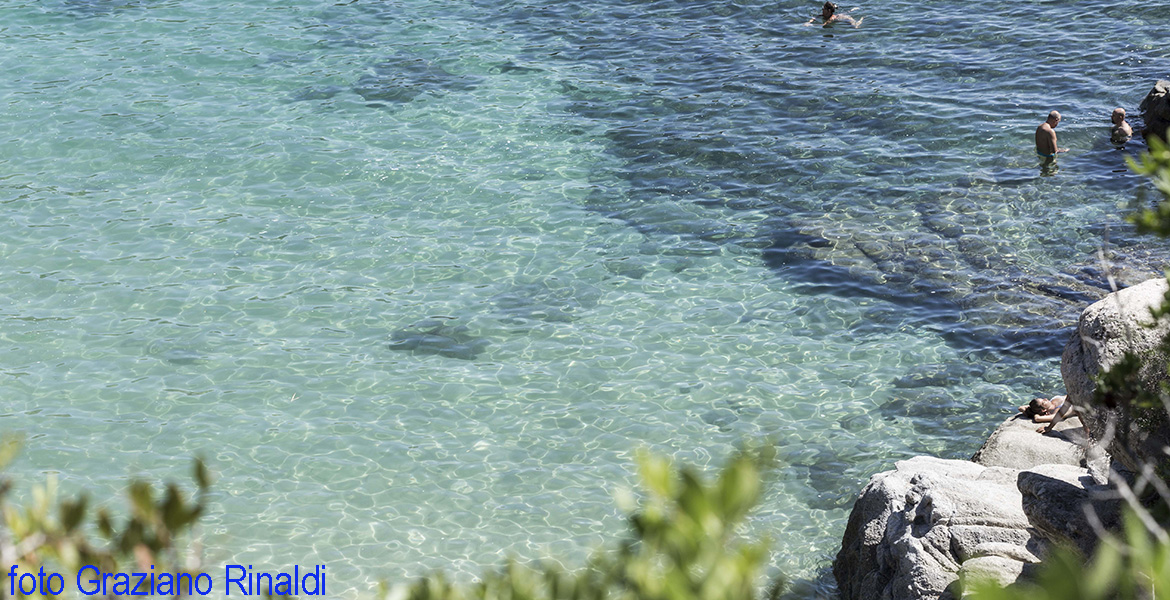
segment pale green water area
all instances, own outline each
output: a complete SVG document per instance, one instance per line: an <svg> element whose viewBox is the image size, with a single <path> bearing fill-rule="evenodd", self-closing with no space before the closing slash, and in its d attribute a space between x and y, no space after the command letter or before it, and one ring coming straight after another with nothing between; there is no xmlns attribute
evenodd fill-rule
<svg viewBox="0 0 1170 600"><path fill-rule="evenodd" d="M823 592L852 500L868 476L916 453L968 458L995 424L1034 394L1060 392L1059 353L1081 308L1109 286L1095 256L1104 241L1126 284L1162 271L1167 253L1123 224L1123 213L1154 201L1148 184L1125 170L1123 156L1145 148L1138 140L1119 150L1108 142L1108 114L1119 105L1140 125L1137 104L1156 80L1170 76L1170 3L945 1L864 3L861 29L804 27L819 2L523 2L132 0L11 0L0 6L3 155L0 159L0 367L4 431L25 434L25 452L13 470L24 486L55 472L66 489L118 494L129 476L185 478L192 455L204 455L217 476L214 507L202 530L208 560L278 568L325 563L333 596L363 597L380 577L395 581L441 567L467 578L510 555L580 564L590 549L613 541L624 525L612 494L634 482L634 453L643 447L713 469L744 439L772 438L782 460L752 529L775 539L772 567ZM1058 172L1042 176L1031 146L1032 131L1052 108L1064 112Z"/></svg>

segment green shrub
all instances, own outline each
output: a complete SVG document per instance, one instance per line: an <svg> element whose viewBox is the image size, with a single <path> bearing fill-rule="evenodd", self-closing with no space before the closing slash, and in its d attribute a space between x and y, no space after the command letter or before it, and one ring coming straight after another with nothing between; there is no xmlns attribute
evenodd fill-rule
<svg viewBox="0 0 1170 600"><path fill-rule="evenodd" d="M1068 549L1058 549L1046 562L1036 581L1021 583L1002 589L993 584L974 584L970 597L982 600L1145 600L1166 596L1170 591L1170 542L1151 531L1134 512L1128 512L1124 520L1126 528L1122 535L1105 534L1094 556L1089 560Z"/></svg>
<svg viewBox="0 0 1170 600"><path fill-rule="evenodd" d="M205 510L210 477L202 461L195 460L193 474L198 490L193 501L187 499L178 484L168 483L162 496L157 496L153 486L141 480L133 480L128 487L127 517L118 519L103 507L91 512L88 496L83 494L75 498L58 500L55 479L33 489L31 503L21 508L8 501L13 485L9 477L0 478L0 507L4 528L0 533L0 572L0 599L8 596L11 587L19 598L26 596L9 580L8 571L15 564L18 573L36 573L43 567L46 572L75 574L85 565L92 565L104 572L116 572L120 565L136 565L143 570L154 564L157 571L178 572L197 574L200 569L198 553L184 553L183 538L194 526ZM8 440L0 444L0 468L7 466L16 454L18 443Z"/></svg>
<svg viewBox="0 0 1170 600"><path fill-rule="evenodd" d="M740 452L729 461L716 481L708 484L692 467L674 468L668 460L643 454L639 460L641 480L648 497L636 509L631 501L624 502L631 530L615 550L598 552L579 570L568 571L548 563L526 566L512 560L500 570L490 571L474 584L454 585L441 573L426 576L410 585L405 592L407 600L754 600L762 595L775 599L783 589L782 579L775 580L765 592L761 592L762 569L767 557L767 542L740 540L739 529L761 494L761 468L771 461L768 451Z"/></svg>
<svg viewBox="0 0 1170 600"><path fill-rule="evenodd" d="M767 558L767 542L740 539L745 518L761 497L762 471L771 461L770 448L736 453L714 482L706 482L693 467L675 467L667 460L647 454L639 456L640 476L647 495L640 506L632 500L626 500L630 532L614 550L596 552L582 568L570 571L550 563L526 565L512 559L500 569L491 570L475 583L453 584L440 572L422 578L399 590L410 600L755 600L762 595L775 599L784 585L779 578L761 595L762 570ZM12 481L0 478L0 508L6 529L0 535L0 557L6 568L16 564L19 573L53 572L75 574L87 564L109 573L133 564L137 569L196 574L201 570L197 553L187 553L183 540L206 509L210 477L201 460L194 461L194 476L198 489L192 502L175 483L168 484L160 497L146 481L131 481L128 492L128 516L118 521L105 508L90 512L88 496L58 501L54 481L33 490L31 504L22 508L8 502ZM15 455L16 443L0 444L0 469ZM0 598L6 597L11 584L6 571L0 577ZM384 585L379 595L389 594Z"/></svg>

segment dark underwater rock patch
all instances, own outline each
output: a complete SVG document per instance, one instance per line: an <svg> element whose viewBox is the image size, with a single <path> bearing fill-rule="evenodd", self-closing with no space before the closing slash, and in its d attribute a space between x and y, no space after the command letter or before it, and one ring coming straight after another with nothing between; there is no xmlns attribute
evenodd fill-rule
<svg viewBox="0 0 1170 600"><path fill-rule="evenodd" d="M621 258L605 260L604 264L607 270L613 274L633 279L642 279L649 271L647 267L637 262L625 257Z"/></svg>
<svg viewBox="0 0 1170 600"><path fill-rule="evenodd" d="M939 387L947 387L967 382L978 378L984 373L984 367L977 363L968 363L956 362L954 363L923 365L910 368L906 374L894 380L893 385L897 388L917 388L934 386Z"/></svg>
<svg viewBox="0 0 1170 600"><path fill-rule="evenodd" d="M1041 271L1019 267L1014 248L980 228L984 217L975 215L974 224L950 229L940 224L926 231L874 230L871 225L847 219L790 219L774 235L775 243L763 253L769 267L813 293L827 293L850 297L873 297L911 309L917 324L937 329L947 342L957 347L1000 351L1019 356L1056 356L1060 352L1081 307L1103 295L1103 289L1069 273ZM960 235L956 238L945 237L937 231ZM953 214L949 219L963 221ZM981 231L983 236L966 232Z"/></svg>
<svg viewBox="0 0 1170 600"><path fill-rule="evenodd" d="M1162 271L1158 267L1166 262L1165 250L1146 240L1130 240L1123 238L1112 242L1103 252L1105 264L1095 257L1088 257L1072 266L1072 276L1086 285L1095 287L1108 294L1113 291L1111 283L1121 289L1141 283L1151 278L1163 276Z"/></svg>
<svg viewBox="0 0 1170 600"><path fill-rule="evenodd" d="M863 413L859 413L840 419L838 423L843 430L852 432L865 431L873 426L873 419L869 414Z"/></svg>
<svg viewBox="0 0 1170 600"><path fill-rule="evenodd" d="M339 86L324 86L322 87L310 87L302 89L291 97L290 101L294 102L324 100L330 99L343 92L347 89Z"/></svg>
<svg viewBox="0 0 1170 600"><path fill-rule="evenodd" d="M819 158L833 159L831 151L810 147L802 162L759 147L759 139L739 134L730 123L749 116L699 100L651 94L608 100L610 92L566 84L571 109L588 118L615 124L607 133L614 154L626 163L613 173L629 185L619 190L598 190L587 199L588 207L626 221L642 232L682 245L691 240L761 249L764 262L783 280L796 282L805 293L859 298L870 297L896 304L913 313L905 322L937 331L951 346L1029 358L1058 356L1082 306L1104 295L1101 286L1070 270L1056 272L1027 258L1018 246L1031 240L1006 237L1013 214L988 209L988 202L999 202L999 188L1026 185L1034 176L1010 178L1016 171L999 169L994 175L963 182L954 190L922 195L917 185L901 189L869 189L862 185L842 187L841 196L817 205L817 196L790 193L823 178L823 172L800 173L801 166ZM754 227L733 226L707 209L761 211L769 217ZM1068 264L1081 258L1058 231L1048 243L1058 260ZM712 99L718 97L722 85L700 75L686 84L696 93L709 85ZM888 172L900 175L905 166L893 160ZM712 132L710 123L726 124L728 129Z"/></svg>
<svg viewBox="0 0 1170 600"><path fill-rule="evenodd" d="M726 409L713 409L706 412L702 415L702 420L706 423L722 430L726 430L732 424L739 420L738 415L733 411Z"/></svg>
<svg viewBox="0 0 1170 600"><path fill-rule="evenodd" d="M518 65L511 61L507 61L494 66L488 71L494 74L506 74L510 73L515 74L529 74L543 72L543 69Z"/></svg>
<svg viewBox="0 0 1170 600"><path fill-rule="evenodd" d="M163 360L171 364L185 366L201 364L207 361L203 355L193 350L176 348L164 352L161 356Z"/></svg>
<svg viewBox="0 0 1170 600"><path fill-rule="evenodd" d="M408 103L423 93L445 94L450 92L474 90L483 79L475 76L453 74L434 62L420 57L391 57L373 66L373 72L362 76L353 87L353 91L368 102Z"/></svg>
<svg viewBox="0 0 1170 600"><path fill-rule="evenodd" d="M515 320L523 320L534 319L549 322L573 322L581 312L596 307L601 294L599 289L591 285L576 281L562 280L554 277L540 280L515 282L510 289L492 299L497 309L504 314L506 319Z"/></svg>
<svg viewBox="0 0 1170 600"><path fill-rule="evenodd" d="M473 360L489 346L490 341L471 335L466 325L452 325L447 319L427 319L393 332L389 349L423 355L436 355L464 360Z"/></svg>
<svg viewBox="0 0 1170 600"><path fill-rule="evenodd" d="M888 417L910 417L914 419L936 421L941 418L970 415L971 411L978 408L977 403L968 398L956 397L953 393L934 387L900 389L894 396L880 407L882 414Z"/></svg>
<svg viewBox="0 0 1170 600"><path fill-rule="evenodd" d="M64 0L63 5L66 10L74 16L82 18L96 18L108 16L127 9L139 8L142 4L135 0L118 1L114 0Z"/></svg>
<svg viewBox="0 0 1170 600"><path fill-rule="evenodd" d="M779 449L779 458L785 466L786 476L804 480L811 493L804 499L811 507L826 510L835 510L847 507L853 502L853 490L860 475L857 471L859 464L864 464L864 460L857 460L860 452L850 449L845 449L838 452L826 447L796 445Z"/></svg>

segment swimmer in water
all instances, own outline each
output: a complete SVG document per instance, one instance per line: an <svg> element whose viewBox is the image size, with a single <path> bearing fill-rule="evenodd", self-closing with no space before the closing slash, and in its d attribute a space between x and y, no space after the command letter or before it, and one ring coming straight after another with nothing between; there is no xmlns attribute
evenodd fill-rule
<svg viewBox="0 0 1170 600"><path fill-rule="evenodd" d="M1115 144L1124 144L1132 138L1133 132L1132 127L1125 121L1126 115L1126 111L1122 108L1117 108L1112 111L1111 120L1113 125L1111 131L1111 141Z"/></svg>
<svg viewBox="0 0 1170 600"><path fill-rule="evenodd" d="M1062 119L1060 113L1056 111L1051 111L1048 116L1045 122L1036 129L1035 138L1036 153L1046 162L1054 160L1057 153L1068 152L1068 148L1059 148L1057 145L1057 137L1054 129Z"/></svg>
<svg viewBox="0 0 1170 600"><path fill-rule="evenodd" d="M834 22L841 21L852 24L854 28L859 27L864 18L855 20L853 17L845 14L836 14L839 5L827 0L823 5L821 18L823 22L823 27L827 27ZM804 26L810 26L816 23L817 19L813 16Z"/></svg>

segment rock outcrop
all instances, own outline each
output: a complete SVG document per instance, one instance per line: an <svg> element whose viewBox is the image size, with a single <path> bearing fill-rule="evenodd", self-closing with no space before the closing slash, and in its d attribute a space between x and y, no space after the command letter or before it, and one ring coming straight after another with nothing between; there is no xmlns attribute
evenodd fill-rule
<svg viewBox="0 0 1170 600"><path fill-rule="evenodd" d="M1066 345L1062 362L1062 374L1069 400L1079 409L1091 435L1096 440L1107 438L1109 454L1120 460L1125 467L1136 472L1140 463L1162 457L1161 448L1170 443L1170 430L1165 411L1160 408L1126 414L1119 410L1095 407L1092 401L1095 390L1094 378L1100 371L1113 367L1127 352L1134 352L1145 359L1138 375L1142 384L1152 391L1167 377L1166 359L1155 350L1170 327L1165 321L1159 327L1148 327L1153 321L1149 310L1160 305L1167 290L1167 281L1159 277L1114 293L1088 307L1081 315L1076 332ZM1110 421L1115 423L1118 435L1108 436Z"/></svg>
<svg viewBox="0 0 1170 600"><path fill-rule="evenodd" d="M1146 135L1157 135L1162 141L1167 141L1167 130L1170 125L1170 81L1161 80L1157 82L1140 105L1146 127Z"/></svg>
<svg viewBox="0 0 1170 600"><path fill-rule="evenodd" d="M1163 445L1170 444L1170 425L1162 408L1143 412L1092 409L1095 374L1117 363L1128 350L1146 358L1139 376L1151 390L1166 377L1166 359L1155 350L1170 324L1155 325L1149 309L1160 305L1169 287L1164 279L1154 279L1110 295L1085 309L1063 355L1062 372L1069 399L1080 412L1089 436L1074 416L1045 436L1036 432L1037 425L1017 414L1000 425L970 462L919 457L897 463L895 469L872 476L855 504L833 569L841 597L847 600L876 598L885 600L950 599L961 597L966 583L977 577L1006 585L1030 574L1052 544L1072 545L1088 555L1096 548L1099 528L1113 529L1119 526L1121 502L1111 497L1106 468L1109 458L1091 443L1115 426L1117 437L1104 436L1126 467L1158 457Z"/></svg>
<svg viewBox="0 0 1170 600"><path fill-rule="evenodd" d="M1039 465L1038 467L1018 473L1017 488L1021 494L1023 510L1032 526L1044 540L1078 548L1086 556L1091 555L1097 546L1099 528L1115 530L1120 526L1121 502L1110 486L1096 482L1082 469L1068 465ZM1090 519L1087 511L1092 511L1094 518Z"/></svg>
<svg viewBox="0 0 1170 600"><path fill-rule="evenodd" d="M1080 419L1072 417L1057 424L1053 432L1045 435L1038 434L1036 430L1039 426L1028 418L1019 415L1006 420L994 431L971 459L975 463L988 467L1002 467L1014 469L1027 469L1044 464L1060 464L1080 466L1085 462L1085 445L1087 441Z"/></svg>
<svg viewBox="0 0 1170 600"><path fill-rule="evenodd" d="M1067 464L1044 464L1025 470L983 466L972 462L919 456L896 464L896 469L873 476L863 490L850 517L841 548L833 566L841 598L848 600L892 600L953 599L963 597L964 589L974 580L990 580L1005 586L1032 575L1054 542L1072 545L1089 554L1096 546L1097 523L1116 527L1121 507L1117 499L1102 500L1108 487L1095 483L1085 468ZM1094 519L1086 515L1086 505L1094 511Z"/></svg>
<svg viewBox="0 0 1170 600"><path fill-rule="evenodd" d="M840 553L833 565L842 599L868 599L909 600L961 597L963 584L976 577L1008 584L1032 570L1045 554L1049 543L1031 523L1019 482L1024 472L1004 467L986 467L972 462L919 456L896 464L896 470L875 475L861 493L849 520ZM1054 501L1049 492L1056 484L1079 489L1083 493L1070 495L1074 503L1089 492L1083 485L1092 485L1086 469L1070 465L1049 465L1035 475L1051 485L1032 495L1044 504ZM1078 503L1051 512L1064 518L1080 509Z"/></svg>

